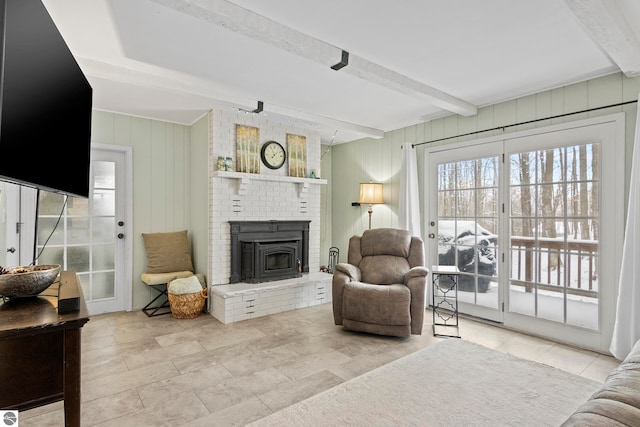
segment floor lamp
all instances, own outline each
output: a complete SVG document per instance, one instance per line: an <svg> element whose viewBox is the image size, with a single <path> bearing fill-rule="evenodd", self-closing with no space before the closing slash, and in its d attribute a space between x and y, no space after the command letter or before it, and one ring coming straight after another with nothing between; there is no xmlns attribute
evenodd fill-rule
<svg viewBox="0 0 640 427"><path fill-rule="evenodd" d="M360 183L360 187L359 204L368 204L369 222L369 229L371 229L372 205L375 204L382 204L384 203L381 183L374 183L370 181L369 183Z"/></svg>

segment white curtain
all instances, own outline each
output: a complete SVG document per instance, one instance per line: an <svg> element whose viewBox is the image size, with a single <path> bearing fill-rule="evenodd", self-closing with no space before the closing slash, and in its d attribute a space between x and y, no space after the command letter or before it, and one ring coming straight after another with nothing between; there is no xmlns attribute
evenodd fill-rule
<svg viewBox="0 0 640 427"><path fill-rule="evenodd" d="M638 107L633 153L628 207L619 285L616 315L610 351L617 359L622 360L628 355L635 342L640 338L640 225L637 220L640 216L640 165L640 109Z"/></svg>
<svg viewBox="0 0 640 427"><path fill-rule="evenodd" d="M402 165L400 175L400 188L398 217L399 228L409 230L413 236L421 236L419 197L416 151L410 142L402 145Z"/></svg>

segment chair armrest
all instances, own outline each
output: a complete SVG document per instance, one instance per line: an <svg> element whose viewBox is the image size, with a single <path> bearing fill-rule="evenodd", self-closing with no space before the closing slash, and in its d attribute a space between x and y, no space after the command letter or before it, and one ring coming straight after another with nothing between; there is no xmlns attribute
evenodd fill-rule
<svg viewBox="0 0 640 427"><path fill-rule="evenodd" d="M340 263L336 265L332 280L332 302L335 325L342 325L342 309L344 288L347 283L354 281L360 281L362 274L360 269L353 265L346 263Z"/></svg>
<svg viewBox="0 0 640 427"><path fill-rule="evenodd" d="M345 274L349 277L351 281L360 281L362 277L362 273L360 269L352 264L344 263L340 263L335 266L335 272L340 272Z"/></svg>
<svg viewBox="0 0 640 427"><path fill-rule="evenodd" d="M411 333L414 334L420 335L422 332L425 308L426 284L426 278L429 272L428 268L421 266L417 266L412 268L406 273L404 278L405 284L410 290L411 296L410 310L411 316Z"/></svg>
<svg viewBox="0 0 640 427"><path fill-rule="evenodd" d="M406 284L408 283L410 279L418 277L425 277L425 279L429 272L429 270L425 267L421 266L417 266L412 268L405 274L404 281L405 285Z"/></svg>

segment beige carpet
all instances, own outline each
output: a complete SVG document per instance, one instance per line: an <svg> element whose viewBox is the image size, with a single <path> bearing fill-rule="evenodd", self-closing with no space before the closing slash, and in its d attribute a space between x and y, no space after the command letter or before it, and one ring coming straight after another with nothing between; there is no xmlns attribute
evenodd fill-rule
<svg viewBox="0 0 640 427"><path fill-rule="evenodd" d="M584 401L595 391L599 383L549 366L521 359L462 340L448 339L390 363L254 422L252 426L499 426L558 426Z"/></svg>

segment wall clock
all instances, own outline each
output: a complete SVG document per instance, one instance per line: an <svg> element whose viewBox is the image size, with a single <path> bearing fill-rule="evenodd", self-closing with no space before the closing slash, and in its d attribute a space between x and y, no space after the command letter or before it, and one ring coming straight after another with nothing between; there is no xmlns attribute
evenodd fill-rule
<svg viewBox="0 0 640 427"><path fill-rule="evenodd" d="M268 141L262 146L261 153L261 158L263 162L268 168L273 169L277 169L281 168L284 164L286 159L286 153L282 145L275 141Z"/></svg>

